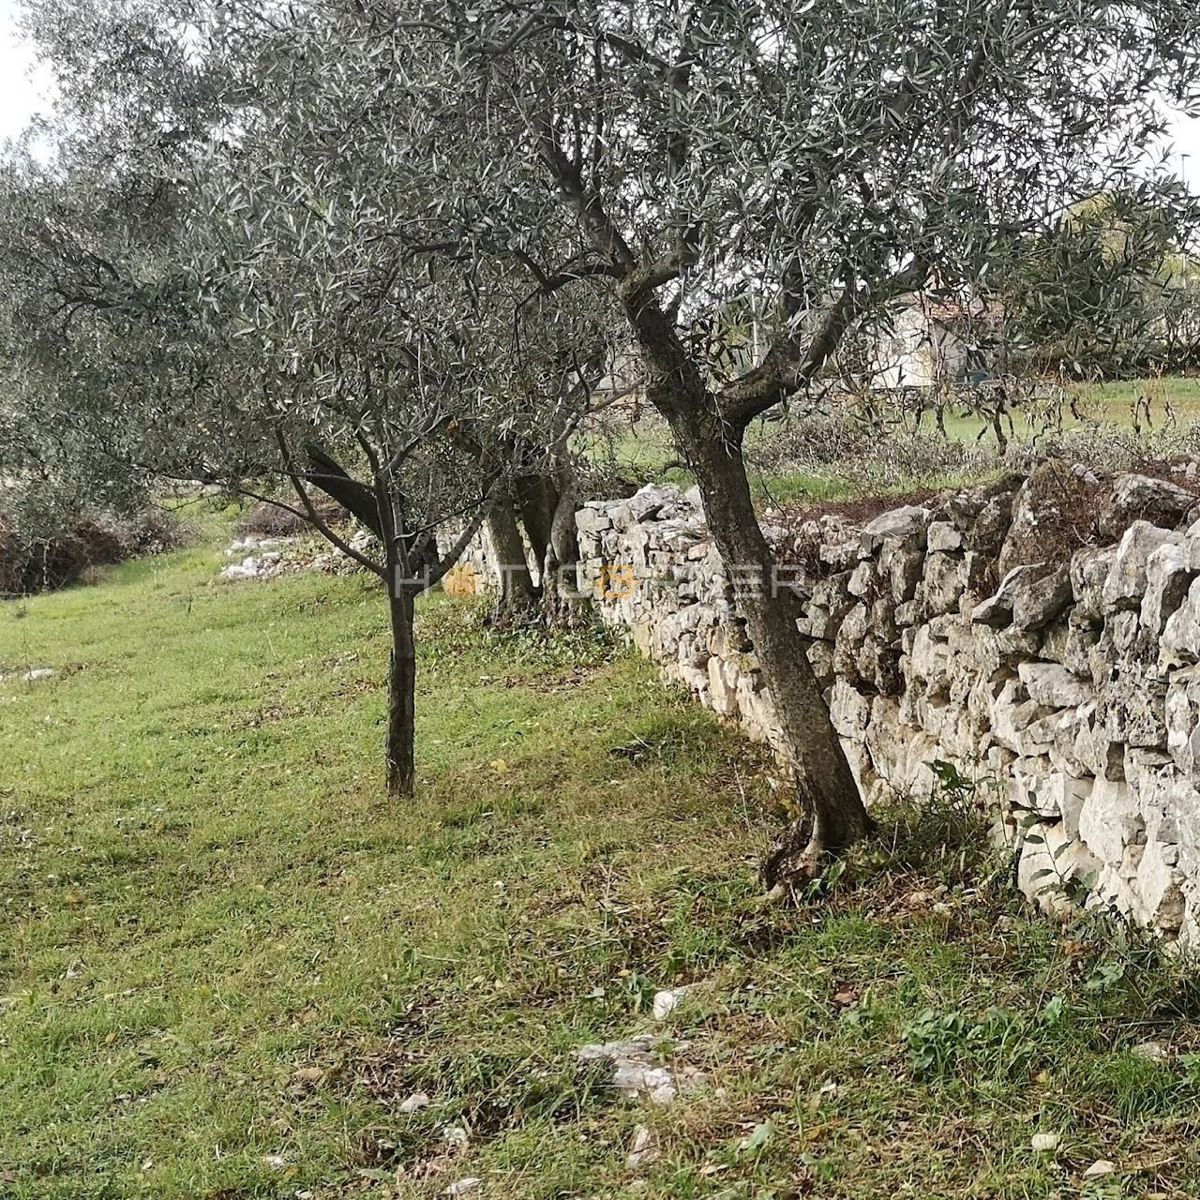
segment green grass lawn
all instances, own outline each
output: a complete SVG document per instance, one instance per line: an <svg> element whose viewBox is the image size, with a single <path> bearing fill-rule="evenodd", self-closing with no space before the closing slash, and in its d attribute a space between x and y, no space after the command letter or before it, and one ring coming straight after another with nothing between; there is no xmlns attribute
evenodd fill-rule
<svg viewBox="0 0 1200 1200"><path fill-rule="evenodd" d="M480 1197L918 1197L1193 1196L1200 1187L1200 1061L1194 1024L1200 993L1181 969L1102 925L1065 931L1024 915L970 822L943 853L940 826L902 814L826 890L793 910L760 907L755 867L774 825L757 755L692 704L661 689L648 666L592 635L552 643L482 632L475 608L434 600L423 609L419 800L395 805L380 795L385 614L365 580L295 577L272 584L216 584L217 551L204 548L120 568L103 584L0 608L0 670L56 667L52 680L0 682L0 971L0 1196L57 1200L432 1197L466 1176L481 1179ZM573 1057L580 1043L654 1027L662 1055L705 1071L707 1086L667 1108L624 1101ZM656 988L704 984L659 1025L647 1013ZM649 1166L625 1166L636 1125L652 1128L662 1156ZM1083 1180L1095 1159L1112 1160L1116 1174ZM1055 1152L1031 1150L1037 1132L1061 1136ZM401 1101L427 1092L430 1106L405 1114ZM1159 1043L1161 1062L1135 1047Z"/></svg>

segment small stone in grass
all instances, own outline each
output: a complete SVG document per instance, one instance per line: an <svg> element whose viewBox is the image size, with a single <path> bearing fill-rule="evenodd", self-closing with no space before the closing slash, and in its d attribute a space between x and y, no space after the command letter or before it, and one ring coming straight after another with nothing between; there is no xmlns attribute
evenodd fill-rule
<svg viewBox="0 0 1200 1200"><path fill-rule="evenodd" d="M1166 1061L1168 1056L1166 1051L1162 1045L1155 1041L1147 1041L1135 1045L1132 1049L1132 1054L1151 1063L1162 1063Z"/></svg>
<svg viewBox="0 0 1200 1200"><path fill-rule="evenodd" d="M656 1160L659 1156L659 1150L653 1133L646 1125L638 1125L634 1131L627 1158L627 1168L634 1169L648 1165Z"/></svg>
<svg viewBox="0 0 1200 1200"><path fill-rule="evenodd" d="M401 1114L410 1114L427 1107L431 1104L430 1098L426 1093L418 1092L407 1097L398 1107Z"/></svg>
<svg viewBox="0 0 1200 1200"><path fill-rule="evenodd" d="M465 1152L469 1146L469 1135L467 1129L463 1126L447 1126L443 1131L443 1136L448 1144L461 1152Z"/></svg>
<svg viewBox="0 0 1200 1200"><path fill-rule="evenodd" d="M655 996L653 1002L653 1016L655 1020L660 1021L664 1020L677 1008L684 998L688 990L685 986L675 989L658 991Z"/></svg>
<svg viewBox="0 0 1200 1200"><path fill-rule="evenodd" d="M447 1196L455 1197L466 1195L479 1189L483 1182L481 1178L473 1177L469 1177L459 1180L449 1185L443 1193Z"/></svg>
<svg viewBox="0 0 1200 1200"><path fill-rule="evenodd" d="M1032 1136L1030 1144L1032 1149L1039 1153L1050 1153L1058 1149L1061 1141L1060 1135L1055 1133L1039 1133Z"/></svg>

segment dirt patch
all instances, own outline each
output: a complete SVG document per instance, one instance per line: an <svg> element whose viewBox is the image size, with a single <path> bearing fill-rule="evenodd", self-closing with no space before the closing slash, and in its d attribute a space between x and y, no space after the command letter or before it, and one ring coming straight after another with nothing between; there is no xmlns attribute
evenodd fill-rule
<svg viewBox="0 0 1200 1200"><path fill-rule="evenodd" d="M248 508L235 524L233 532L242 537L274 538L298 536L312 532L313 525L301 514L267 502L259 502ZM350 522L351 516L344 507L323 494L317 494L313 496L313 510L323 522L332 527L344 526ZM291 507L298 503L294 499L283 501Z"/></svg>
<svg viewBox="0 0 1200 1200"><path fill-rule="evenodd" d="M926 488L904 493L895 493L879 496L870 496L800 505L785 506L781 511L781 517L774 522L790 529L797 529L806 522L826 517L838 517L851 524L864 524L885 512L908 505L927 505L942 493Z"/></svg>

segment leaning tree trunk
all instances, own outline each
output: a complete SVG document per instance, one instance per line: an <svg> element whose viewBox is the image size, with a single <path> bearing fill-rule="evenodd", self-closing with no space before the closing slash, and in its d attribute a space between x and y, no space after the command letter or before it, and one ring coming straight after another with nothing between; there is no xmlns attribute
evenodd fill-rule
<svg viewBox="0 0 1200 1200"><path fill-rule="evenodd" d="M514 507L510 497L503 497L491 509L485 519L495 565L500 581L500 592L495 613L497 624L508 624L536 610L538 598L526 557L526 549L516 518Z"/></svg>
<svg viewBox="0 0 1200 1200"><path fill-rule="evenodd" d="M774 557L766 542L754 509L740 441L731 441L715 415L693 410L674 411L671 422L679 445L695 471L712 537L734 582L737 608L742 616L775 711L785 750L793 761L796 787L802 814L764 865L764 880L770 888L814 877L825 854L846 849L872 827L807 654L807 643L796 626L801 613L798 597L787 587L775 587ZM809 816L812 828L804 837Z"/></svg>
<svg viewBox="0 0 1200 1200"><path fill-rule="evenodd" d="M414 601L411 594L401 589L400 595L392 594L389 599L390 616L393 645L389 674L387 742L387 787L389 794L398 797L411 797L415 789L415 703L416 659L414 629Z"/></svg>

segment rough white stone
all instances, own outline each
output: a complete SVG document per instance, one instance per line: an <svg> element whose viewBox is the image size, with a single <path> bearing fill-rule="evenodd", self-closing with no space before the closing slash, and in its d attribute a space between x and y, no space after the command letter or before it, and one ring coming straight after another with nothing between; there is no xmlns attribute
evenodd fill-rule
<svg viewBox="0 0 1200 1200"><path fill-rule="evenodd" d="M1197 663L1200 659L1200 578L1190 584L1187 595L1179 607L1166 621L1159 645L1160 666L1167 667L1181 663Z"/></svg>
<svg viewBox="0 0 1200 1200"><path fill-rule="evenodd" d="M1100 515L1099 522L1102 532L1111 536L1119 535L1133 520L1140 519L1167 525L1177 524L1196 504L1197 498L1195 494L1171 482L1138 474L1125 474L1115 482L1111 495Z"/></svg>
<svg viewBox="0 0 1200 1200"><path fill-rule="evenodd" d="M1181 539L1179 534L1159 528L1144 521L1135 521L1123 535L1102 591L1102 603L1106 611L1130 608L1140 608L1147 586L1147 570L1151 554L1165 544L1178 543Z"/></svg>
<svg viewBox="0 0 1200 1200"><path fill-rule="evenodd" d="M1146 588L1140 607L1141 624L1155 636L1161 635L1167 621L1182 604L1198 572L1189 565L1184 546L1177 542L1167 542L1151 552L1147 560L1146 577Z"/></svg>
<svg viewBox="0 0 1200 1200"><path fill-rule="evenodd" d="M944 521L939 521L929 524L927 535L927 547L930 552L953 552L961 550L964 545L964 538L962 533L954 524Z"/></svg>
<svg viewBox="0 0 1200 1200"><path fill-rule="evenodd" d="M1070 603L1072 594L1069 571L1064 567L1052 571L1043 577L1025 581L1014 590L1012 601L1012 622L1019 629L1031 631L1040 630L1060 616Z"/></svg>
<svg viewBox="0 0 1200 1200"><path fill-rule="evenodd" d="M1086 703L1092 696L1090 681L1086 682L1078 678L1060 664L1045 662L1020 663L1018 674L1028 693L1030 699L1043 706L1057 709L1075 707Z"/></svg>
<svg viewBox="0 0 1200 1200"><path fill-rule="evenodd" d="M1082 805L1079 820L1080 836L1090 851L1107 864L1121 862L1126 847L1134 843L1143 834L1144 826L1133 790L1125 783L1098 779L1091 793Z"/></svg>
<svg viewBox="0 0 1200 1200"><path fill-rule="evenodd" d="M860 540L860 547L863 553L869 555L875 553L886 540L923 540L930 516L929 509L918 506L904 506L877 516L863 528Z"/></svg>
<svg viewBox="0 0 1200 1200"><path fill-rule="evenodd" d="M1004 576L996 593L977 606L970 615L973 622L999 629L1012 622L1014 607L1019 597L1028 592L1046 572L1041 564L1016 566Z"/></svg>
<svg viewBox="0 0 1200 1200"><path fill-rule="evenodd" d="M1117 546L1102 547L1083 547L1074 553L1071 560L1069 571L1075 605L1073 616L1077 621L1085 623L1100 620L1103 613L1103 597L1104 587L1117 552Z"/></svg>
<svg viewBox="0 0 1200 1200"><path fill-rule="evenodd" d="M576 522L579 532L585 534L598 534L613 528L613 521L607 512L590 508L585 508L578 511L576 515Z"/></svg>

